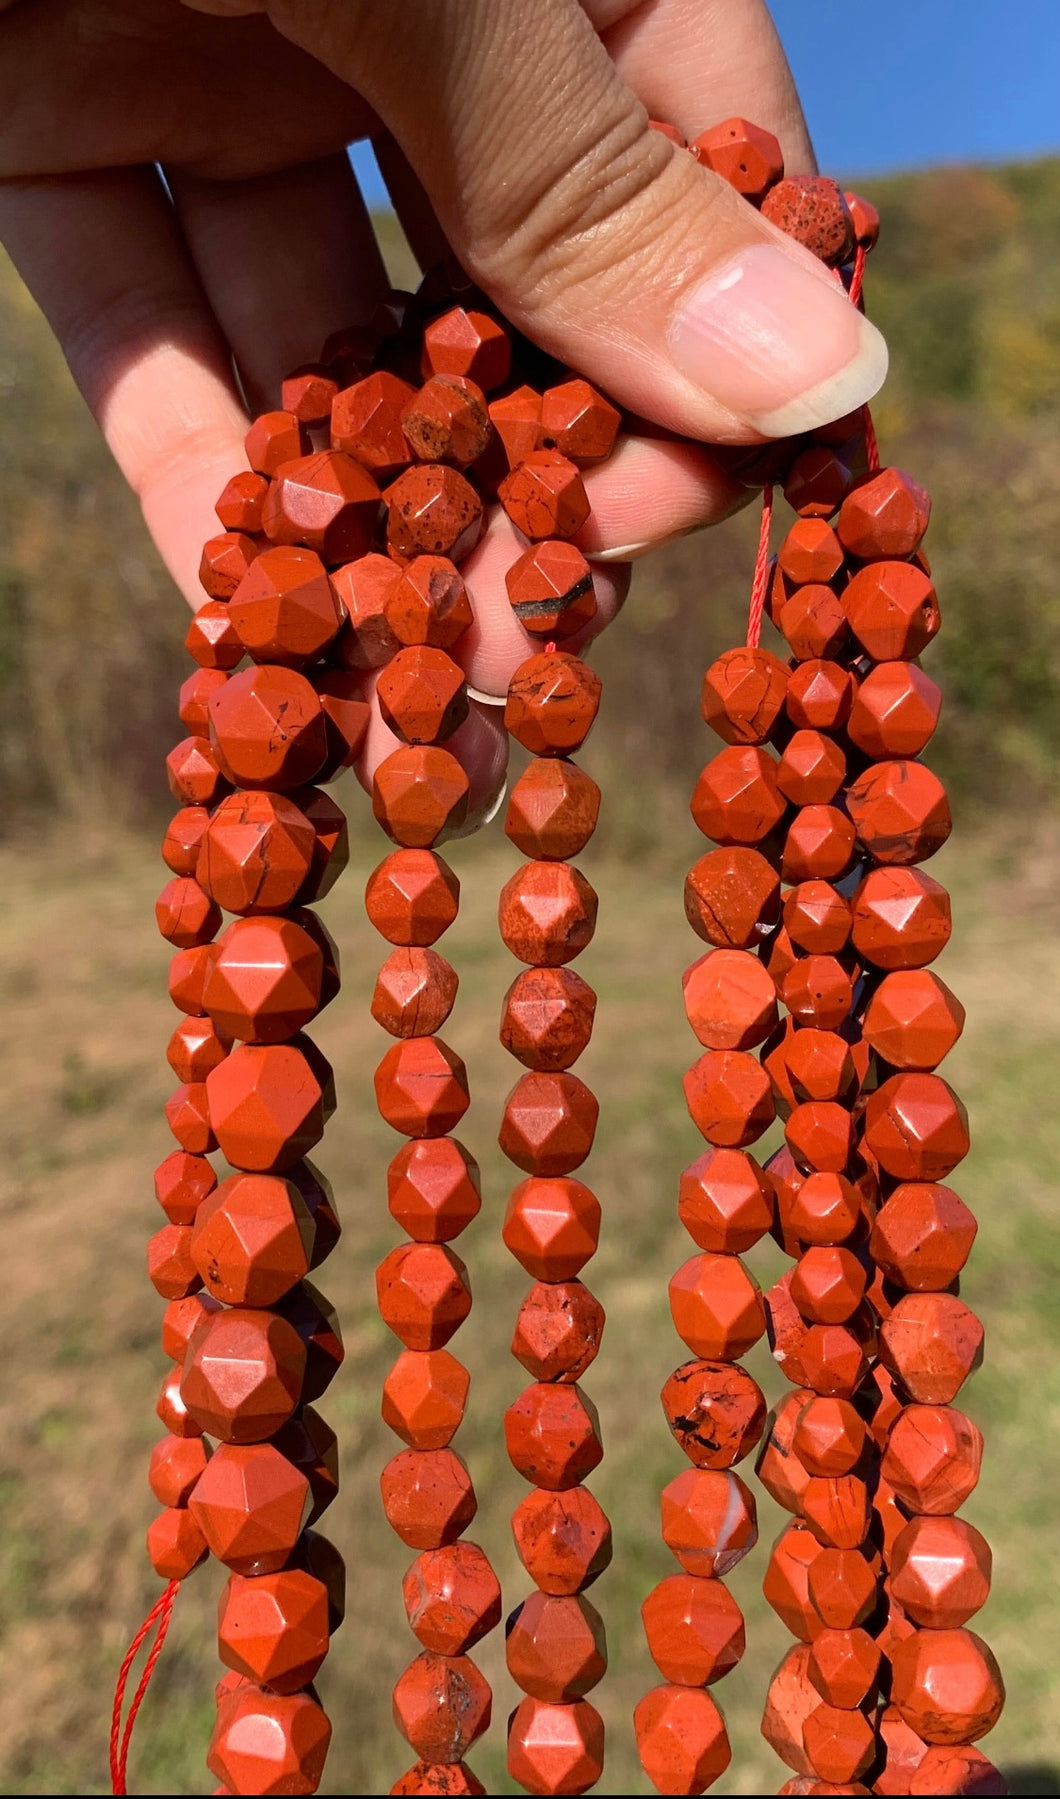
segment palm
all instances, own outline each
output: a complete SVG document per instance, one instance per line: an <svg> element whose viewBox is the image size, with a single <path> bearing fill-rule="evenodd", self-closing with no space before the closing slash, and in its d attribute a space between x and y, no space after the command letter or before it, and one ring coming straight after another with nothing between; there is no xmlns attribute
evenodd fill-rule
<svg viewBox="0 0 1060 1799"><path fill-rule="evenodd" d="M369 128L373 117L359 97L317 62L281 39L264 18L220 19L193 12L173 0L104 0L87 7L79 0L0 0L0 95L6 122L0 142L0 172L56 173L155 162L208 177L235 178L267 173L333 152Z"/></svg>

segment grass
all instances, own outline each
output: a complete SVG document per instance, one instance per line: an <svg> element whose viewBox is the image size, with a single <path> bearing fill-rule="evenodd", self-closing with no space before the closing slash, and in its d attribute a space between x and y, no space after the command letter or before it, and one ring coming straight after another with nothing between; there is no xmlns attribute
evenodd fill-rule
<svg viewBox="0 0 1060 1799"><path fill-rule="evenodd" d="M173 1019L164 997L165 955L150 917L160 869L151 845L123 839L103 845L8 847L0 855L4 907L0 967L8 1027L0 1043L0 1204L6 1245L0 1402L0 1778L7 1793L104 1793L111 1682L127 1640L158 1590L142 1549L152 1503L143 1477L163 1363L156 1339L161 1308L143 1276L143 1243L158 1224L149 1171L169 1147L160 1109L170 1084L161 1050ZM947 1069L971 1105L976 1145L958 1184L980 1219L980 1236L963 1292L987 1322L987 1364L967 1390L967 1407L989 1435L985 1475L966 1512L995 1545L995 1593L976 1625L996 1649L1009 1685L1009 1705L989 1745L1019 1793L1060 1791L1060 1625L1054 1446L1060 1421L1060 1246L1054 1178L1060 1151L1056 858L1011 837L950 852L935 865L955 893L958 934L940 967L969 1008L968 1028ZM602 1353L584 1383L599 1406L607 1454L591 1484L615 1523L615 1562L591 1593L607 1624L612 1666L596 1697L607 1719L610 1755L601 1793L648 1792L631 1747L630 1710L653 1678L636 1612L645 1591L674 1566L658 1537L658 1490L683 1464L660 1415L658 1388L684 1353L669 1324L665 1279L688 1251L674 1215L675 1175L698 1148L679 1090L693 1048L680 1007L679 971L695 950L680 913L680 868L691 838L666 862L585 861L602 895L600 931L579 966L601 993L596 1035L582 1069L604 1104L588 1177L604 1203L604 1239L587 1277L609 1312ZM350 869L324 909L342 950L345 988L315 1033L336 1068L341 1103L318 1157L333 1181L346 1233L321 1282L342 1313L348 1360L321 1407L341 1435L344 1489L323 1524L347 1554L350 1612L319 1683L336 1725L324 1792L384 1792L411 1758L389 1723L389 1688L414 1651L398 1590L408 1554L386 1528L377 1499L378 1470L395 1445L378 1418L378 1388L396 1346L375 1315L371 1270L396 1237L382 1197L384 1165L396 1142L374 1114L370 1073L385 1043L366 1010L380 947L361 915L360 890L380 844L362 831ZM509 1607L527 1590L505 1523L523 1488L504 1456L500 1417L524 1379L506 1348L526 1279L504 1253L498 1227L512 1173L492 1145L513 1068L495 1040L499 999L515 971L494 930L495 894L515 858L494 843L451 848L465 886L461 916L445 944L463 979L447 1038L469 1062L474 1102L460 1134L483 1163L485 1207L459 1245L474 1279L475 1311L454 1345L473 1371L471 1406L458 1445L470 1463L481 1507L472 1534L495 1560ZM212 1632L220 1571L208 1566L184 1590L132 1752L135 1790L203 1794L215 1784L203 1769L215 1665ZM760 1549L741 1564L730 1583L747 1615L749 1651L717 1693L729 1720L734 1761L716 1792L770 1792L787 1776L757 1733L763 1694L786 1635L758 1594L768 1544L782 1519L763 1494ZM502 1723L515 1699L497 1631L476 1654L495 1689L495 1724L470 1758L490 1792L507 1792ZM783 1383L760 1350L750 1363L772 1398ZM770 1243L751 1260L764 1285L781 1261Z"/></svg>

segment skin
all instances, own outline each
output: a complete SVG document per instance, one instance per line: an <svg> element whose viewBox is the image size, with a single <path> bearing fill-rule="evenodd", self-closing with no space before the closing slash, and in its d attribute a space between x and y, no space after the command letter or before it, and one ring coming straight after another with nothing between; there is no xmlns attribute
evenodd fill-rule
<svg viewBox="0 0 1060 1799"><path fill-rule="evenodd" d="M201 542L217 528L212 504L231 472L244 465L245 410L231 372L235 362L251 407L274 404L284 370L312 356L330 331L371 316L388 283L344 145L370 133L411 243L425 268L449 248L515 323L638 415L684 440L631 434L611 464L588 477L599 610L592 635L612 621L626 592L628 556L731 513L745 498L706 444L756 441L756 433L672 365L667 326L682 297L732 251L766 241L809 261L720 180L647 127L648 116L670 120L691 137L706 123L738 113L775 131L791 170L815 166L788 66L763 0L533 0L417 0L403 7L353 0L0 0L0 236L45 313L187 603L203 601L196 575ZM504 599L503 570L521 546L501 517L465 569L478 616L459 651L474 689L500 697L529 643ZM502 784L506 747L496 708L478 704L452 744L468 766L479 817ZM365 782L395 743L376 714L359 771Z"/></svg>

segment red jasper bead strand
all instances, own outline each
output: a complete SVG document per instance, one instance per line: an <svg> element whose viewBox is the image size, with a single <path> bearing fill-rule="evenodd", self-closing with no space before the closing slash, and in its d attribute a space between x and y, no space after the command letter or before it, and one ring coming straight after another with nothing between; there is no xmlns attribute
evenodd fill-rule
<svg viewBox="0 0 1060 1799"><path fill-rule="evenodd" d="M206 543L200 573L209 598L192 621L185 641L199 668L181 688L180 717L191 733L167 758L171 789L182 804L164 839L163 856L175 876L157 905L160 928L178 948L170 972L170 995L185 1016L171 1040L168 1059L183 1083L166 1107L179 1147L156 1172L156 1188L169 1222L149 1247L151 1277L168 1301L162 1344L177 1366L165 1385L159 1411L171 1433L152 1455L151 1486L168 1507L148 1533L152 1559L161 1574L183 1574L210 1550L231 1572L219 1604L218 1649L229 1670L217 1688L218 1713L207 1761L229 1792L317 1790L331 1729L311 1684L342 1618L345 1570L338 1552L313 1527L338 1490L336 1438L314 1407L343 1359L333 1310L306 1277L328 1256L340 1233L330 1186L306 1156L318 1141L335 1102L331 1069L304 1030L340 988L336 947L312 907L342 871L347 856L345 815L314 781L329 780L355 754L367 721L367 704L333 682L320 661L337 637L345 615L325 560L303 532L277 533L270 508L280 478L279 442L290 456L309 448L296 419L274 413L252 424L246 443L252 469L230 480L216 507L225 532ZM219 1149L235 1172L218 1185L207 1157ZM223 911L235 916L218 938Z"/></svg>
<svg viewBox="0 0 1060 1799"><path fill-rule="evenodd" d="M600 683L585 663L556 644L574 636L596 613L590 565L569 540L589 514L579 468L610 454L620 415L585 383L573 381L544 391L521 390L520 409L538 415L538 439L499 424L511 468L499 488L502 505L528 544L506 580L513 612L542 647L515 670L504 714L509 732L533 757L511 790L505 832L527 860L502 889L498 918L505 945L525 966L504 997L500 1041L526 1069L505 1104L500 1145L526 1176L510 1196L503 1229L505 1244L535 1282L519 1311L511 1351L534 1380L507 1411L505 1429L509 1458L535 1489L518 1507L512 1520L517 1549L538 1590L514 1610L507 1623L507 1667L526 1695L509 1721L508 1770L523 1788L541 1794L584 1792L597 1782L603 1769L603 1724L587 1696L606 1671L604 1621L583 1592L611 1560L611 1527L584 1481L603 1455L595 1409L578 1384L599 1350L604 1309L578 1276L598 1245L599 1200L574 1174L591 1150L598 1114L597 1099L571 1069L592 1035L596 994L570 966L595 930L597 897L572 861L596 830L600 796L595 782L572 760L596 718Z"/></svg>

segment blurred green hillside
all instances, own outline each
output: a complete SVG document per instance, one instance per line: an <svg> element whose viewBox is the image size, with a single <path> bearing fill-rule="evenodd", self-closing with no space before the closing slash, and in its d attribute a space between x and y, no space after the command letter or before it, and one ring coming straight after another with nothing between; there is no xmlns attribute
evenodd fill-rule
<svg viewBox="0 0 1060 1799"><path fill-rule="evenodd" d="M931 487L936 505L929 546L946 624L930 662L947 695L932 761L973 813L1024 806L1049 790L1060 750L1060 601L1054 569L1060 534L1055 432L1060 414L1060 159L992 170L949 169L864 185L884 214L884 234L869 266L868 305L893 345L893 374L876 413L885 456L906 465ZM43 322L8 264L0 261L0 769L7 829L66 815L144 822L165 803L159 765L174 732L173 696L184 669L181 641L186 618ZM693 720L699 670L738 633L745 600L752 521L747 515L720 530L675 544L639 572L625 621L596 652L608 695L593 754L604 769L637 767L643 777L627 811L612 806L610 831L625 850L656 844L684 802L702 747ZM408 278L407 253L387 219L381 223L398 279ZM649 780L655 794L649 820L641 803Z"/></svg>

